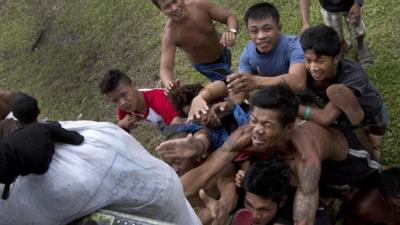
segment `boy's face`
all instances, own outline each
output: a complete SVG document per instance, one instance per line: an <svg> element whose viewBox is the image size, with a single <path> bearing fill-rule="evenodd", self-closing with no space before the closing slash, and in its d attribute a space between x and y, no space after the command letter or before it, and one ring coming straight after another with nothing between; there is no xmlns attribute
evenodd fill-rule
<svg viewBox="0 0 400 225"><path fill-rule="evenodd" d="M275 22L271 16L269 16L262 19L249 19L247 25L248 32L251 40L255 45L257 49L261 54L265 54L271 51L277 43L279 38L279 35L281 31L281 26Z"/></svg>
<svg viewBox="0 0 400 225"><path fill-rule="evenodd" d="M136 88L136 84L133 82L130 84L122 83L120 82L118 86L112 91L106 94L106 97L112 102L116 104L117 104L118 108L119 108L127 112L133 112L136 110L138 102L138 92Z"/></svg>
<svg viewBox="0 0 400 225"><path fill-rule="evenodd" d="M283 127L280 121L280 111L276 109L265 109L255 106L252 113L250 117L250 123L252 127L252 142L253 146L259 149L263 149L277 147L286 144L287 136L289 130L289 126Z"/></svg>
<svg viewBox="0 0 400 225"><path fill-rule="evenodd" d="M178 21L184 18L185 14L185 1L183 0L159 0L158 2L161 10L164 14L170 18L172 19L170 20Z"/></svg>
<svg viewBox="0 0 400 225"><path fill-rule="evenodd" d="M315 81L320 81L333 79L336 75L337 69L337 65L339 61L339 57L337 56L333 57L333 56L320 55L316 55L313 50L310 49L305 51L305 64L308 71L312 77Z"/></svg>
<svg viewBox="0 0 400 225"><path fill-rule="evenodd" d="M244 206L245 208L251 210L253 217L252 225L267 225L275 216L276 215L279 208L278 204L271 199L269 198L267 199L252 193L248 192L247 191L245 195Z"/></svg>

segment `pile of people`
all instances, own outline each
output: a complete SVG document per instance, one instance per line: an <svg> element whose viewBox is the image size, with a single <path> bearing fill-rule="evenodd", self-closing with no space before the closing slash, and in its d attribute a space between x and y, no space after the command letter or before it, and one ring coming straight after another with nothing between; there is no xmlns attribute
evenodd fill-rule
<svg viewBox="0 0 400 225"><path fill-rule="evenodd" d="M386 108L382 96L369 79L363 67L373 61L365 42L365 26L362 20L362 1L338 1L320 0L325 25L309 26L309 0L299 0L303 23L301 37L282 34L279 10L272 4L264 2L250 6L244 14L244 20L250 40L241 53L237 72L232 71L230 47L234 46L238 30L238 21L232 13L208 0L151 0L168 18L163 37L159 77L166 88L139 89L138 84L119 69L104 70L100 75L99 90L109 101L117 105L117 123L83 121L37 122L40 111L35 98L22 93L0 92L0 181L4 199L0 201L0 224L65 224L102 208L132 213L181 225L208 224L227 224L232 214L246 210L252 215L248 224L258 225L365 224L387 224L400 225L400 168L383 167L379 164L382 139L388 122ZM130 133L137 123L144 120L155 123L165 136L165 140L156 148L157 158L144 149ZM173 75L174 60L177 47L183 51L195 69L211 81L207 84L181 84ZM345 54L351 47L351 41L344 39L341 24L344 15L353 39L357 40L357 61L346 59ZM219 35L213 21L226 24L228 30Z"/></svg>

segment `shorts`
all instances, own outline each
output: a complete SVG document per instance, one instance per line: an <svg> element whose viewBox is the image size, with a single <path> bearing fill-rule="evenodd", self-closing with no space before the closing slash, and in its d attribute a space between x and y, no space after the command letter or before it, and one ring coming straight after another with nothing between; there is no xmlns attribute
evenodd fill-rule
<svg viewBox="0 0 400 225"><path fill-rule="evenodd" d="M370 187L376 185L376 181L382 168L379 163L371 159L369 153L364 150L359 150L349 149L349 151L346 159L339 161L326 160L322 162L320 182L321 195L325 196L329 195L329 187L334 186L339 186L348 185L352 187L361 188L359 189Z"/></svg>
<svg viewBox="0 0 400 225"><path fill-rule="evenodd" d="M385 104L383 103L379 112L374 118L365 118L363 121L363 126L364 128L368 128L372 130L378 128L382 129L386 129L388 121L387 109L386 108Z"/></svg>
<svg viewBox="0 0 400 225"><path fill-rule="evenodd" d="M342 18L344 19L347 25L347 28L351 36L352 41L353 40L359 37L364 35L366 31L365 25L363 19L363 11L361 7L361 16L360 23L355 27L351 25L347 19L348 13L349 12L329 12L325 10L325 9L321 7L320 10L324 20L325 25L331 27L337 31L341 39L344 40L343 26L343 22Z"/></svg>
<svg viewBox="0 0 400 225"><path fill-rule="evenodd" d="M192 64L193 68L194 68L209 79L209 80L214 81L219 80L223 80L227 77L226 76L231 74L232 73L231 66L231 53L229 49L225 48L224 49L222 54L218 59L218 60L212 63L206 63Z"/></svg>

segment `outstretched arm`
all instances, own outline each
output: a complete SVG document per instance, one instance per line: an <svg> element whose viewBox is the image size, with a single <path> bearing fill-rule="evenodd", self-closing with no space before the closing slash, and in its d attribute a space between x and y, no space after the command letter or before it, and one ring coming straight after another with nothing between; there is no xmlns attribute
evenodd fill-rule
<svg viewBox="0 0 400 225"><path fill-rule="evenodd" d="M162 158L178 158L187 159L192 157L201 155L207 152L209 148L211 141L209 135L208 130L205 129L201 129L194 134L188 134L188 136L184 138L175 139L164 141L160 145L156 147L157 154Z"/></svg>
<svg viewBox="0 0 400 225"><path fill-rule="evenodd" d="M203 114L208 114L209 108L210 110L209 105L216 100L224 97L228 95L228 90L224 82L222 81L215 81L203 88L199 93L192 101L189 113L188 114L188 120L189 122L201 118Z"/></svg>
<svg viewBox="0 0 400 225"><path fill-rule="evenodd" d="M207 195L207 194L204 190L200 190L199 195L206 207L200 212L202 217L202 222L207 224L212 221L212 225L225 225L228 218L229 213L236 207L238 199L238 195L237 190L235 186L233 178L235 170L234 165L230 164L224 168L218 175L217 181L218 189L221 197L217 200Z"/></svg>
<svg viewBox="0 0 400 225"><path fill-rule="evenodd" d="M162 44L161 58L160 65L160 78L165 87L169 90L175 86L178 85L174 80L173 72L175 56L176 47L172 40L170 32L166 27L163 37Z"/></svg>
<svg viewBox="0 0 400 225"><path fill-rule="evenodd" d="M301 165L298 165L297 172L299 184L296 191L294 203L293 218L296 225L313 225L315 218L318 205L319 195L319 190L318 185L321 171L320 164L316 162L312 163L305 163Z"/></svg>
<svg viewBox="0 0 400 225"><path fill-rule="evenodd" d="M303 26L301 32L305 32L303 31L310 27L309 18L309 12L310 4L310 0L299 0L299 5L300 11L302 18Z"/></svg>
<svg viewBox="0 0 400 225"><path fill-rule="evenodd" d="M197 193L205 184L223 168L230 163L237 156L237 151L244 148L251 143L250 129L252 128L248 125L245 125L240 127L232 133L226 142L218 149L212 154L209 157L204 163L197 167L184 174L181 178L182 183L184 188L185 196L191 196Z"/></svg>
<svg viewBox="0 0 400 225"><path fill-rule="evenodd" d="M262 76L246 73L236 73L232 74L227 77L228 87L229 91L235 94L243 92L247 92L252 91L256 89L260 89L270 85L276 85L285 82L296 92L300 92L304 90L306 83L306 69L304 63L297 63L290 66L287 74L283 74L278 76L268 77L270 76Z"/></svg>

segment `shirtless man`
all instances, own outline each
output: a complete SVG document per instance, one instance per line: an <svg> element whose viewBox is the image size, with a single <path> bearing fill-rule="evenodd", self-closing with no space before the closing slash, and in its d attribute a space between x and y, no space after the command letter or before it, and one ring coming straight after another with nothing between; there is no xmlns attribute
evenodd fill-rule
<svg viewBox="0 0 400 225"><path fill-rule="evenodd" d="M218 171L226 165L230 164L237 154L237 151L244 151L247 146L260 153L283 160L289 167L293 176L293 184L297 187L295 196L293 212L293 219L296 225L313 224L317 209L320 189L319 184L328 185L341 185L345 183L356 186L363 185L364 181L377 173L377 169L366 168L365 158L354 157L352 150L349 150L345 137L340 131L334 128L325 128L311 121L294 126L296 116L298 108L298 103L294 94L287 85L277 85L268 87L257 92L252 98L253 109L250 119L250 124L239 128L235 131L219 150L215 152L200 166L190 171L181 177L186 196L196 192ZM337 177L338 173L343 173L342 168L346 168L345 178ZM347 164L357 166L358 170L348 170ZM367 156L366 151L358 151L359 155ZM335 168L335 163L340 165ZM329 176L325 174L331 172Z"/></svg>
<svg viewBox="0 0 400 225"><path fill-rule="evenodd" d="M193 0L189 1L181 0L151 0L169 19L166 24L162 41L162 49L160 67L160 79L168 90L179 84L174 79L173 70L176 48L181 48L191 62L194 68L211 80L221 80L231 73L230 67L231 65L231 54L227 47L232 47L235 42L235 37L238 27L237 19L227 10L213 4L211 0ZM227 25L227 29L220 38L213 24L214 20Z"/></svg>

